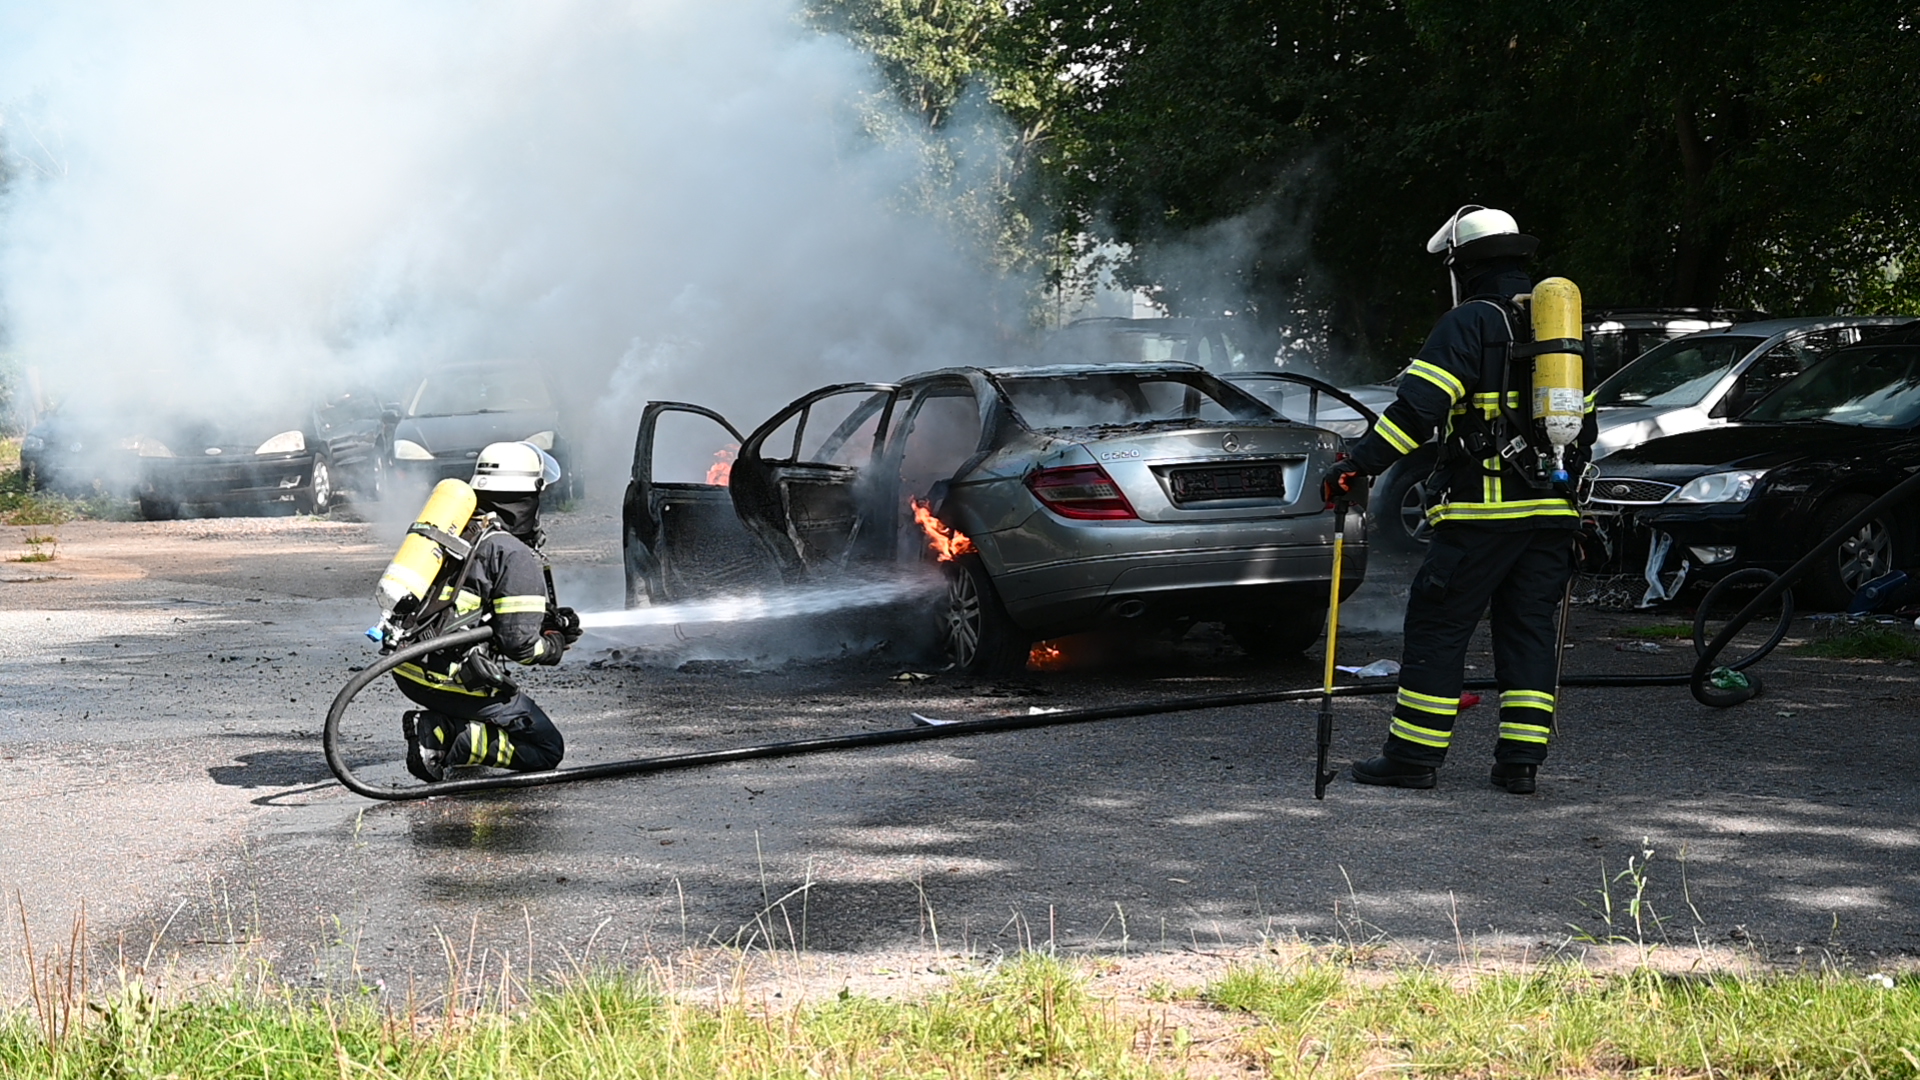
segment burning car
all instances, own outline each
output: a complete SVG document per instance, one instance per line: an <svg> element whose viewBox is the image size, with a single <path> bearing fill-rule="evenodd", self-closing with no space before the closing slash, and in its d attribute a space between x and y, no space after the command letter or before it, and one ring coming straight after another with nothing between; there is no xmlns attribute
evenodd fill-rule
<svg viewBox="0 0 1920 1080"><path fill-rule="evenodd" d="M1025 666L1032 642L1102 626L1142 628L1218 620L1255 657L1295 656L1318 638L1325 621L1333 516L1320 499L1317 481L1341 448L1339 435L1279 416L1252 395L1195 365L1162 364L942 369L898 382L830 385L797 399L744 437L717 412L685 403L650 402L642 416L623 512L629 602L667 602L750 583L802 582L869 573L882 566L938 565L948 580L939 620L944 646L957 669L972 673L1004 672ZM662 440L660 427L669 420L706 429L701 449L736 443L737 455L701 476L691 440ZM1364 514L1349 516L1343 593L1358 587L1365 572ZM666 480L664 463L676 453L679 474Z"/></svg>

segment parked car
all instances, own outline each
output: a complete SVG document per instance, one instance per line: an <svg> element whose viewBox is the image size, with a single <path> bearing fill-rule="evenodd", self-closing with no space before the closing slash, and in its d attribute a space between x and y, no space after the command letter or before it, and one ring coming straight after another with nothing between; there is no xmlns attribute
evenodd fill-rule
<svg viewBox="0 0 1920 1080"><path fill-rule="evenodd" d="M290 502L302 513L325 514L346 491L373 501L383 496L388 483L397 410L382 404L370 390L353 390L308 405L207 419L196 417L151 423L130 443L141 464L136 492L142 517L152 520L176 517L186 508L224 510Z"/></svg>
<svg viewBox="0 0 1920 1080"><path fill-rule="evenodd" d="M1777 387L1789 381L1826 353L1915 321L1909 317L1840 317L1780 319L1738 324L1674 339L1652 350L1602 382L1593 390L1599 431L1594 453L1596 460L1653 438L1725 424Z"/></svg>
<svg viewBox="0 0 1920 1080"><path fill-rule="evenodd" d="M1166 363L942 369L894 383L842 384L819 389L791 403L744 437L717 412L680 402L652 402L643 413L623 509L623 539L630 603L668 602L749 582L818 580L890 567L938 564L949 582L938 616L945 648L959 670L984 673L1023 668L1031 642L1105 625L1143 628L1222 620L1250 655L1295 656L1320 636L1327 602L1332 520L1316 485L1342 444L1336 434L1281 418L1244 391L1195 365ZM738 443L737 459L667 481L658 464L664 454L686 455L690 438L662 442L659 426L670 418L706 430L693 462L696 469L712 444ZM1362 515L1351 515L1342 590L1358 588L1367 565Z"/></svg>
<svg viewBox="0 0 1920 1080"><path fill-rule="evenodd" d="M1599 432L1594 451L1596 459L1657 436L1721 425L1828 351L1911 321L1909 317L1841 317L1777 319L1732 324L1670 338L1605 378L1596 373L1593 388ZM1371 503L1382 520L1397 521L1399 530L1377 524L1377 543L1385 550L1415 550L1427 539L1427 484L1438 449L1423 447L1381 475ZM1668 311L1660 328L1636 328L1606 312L1586 324L1589 354L1603 358L1613 350L1611 342L1631 333L1643 341L1720 313L1703 313L1683 319Z"/></svg>
<svg viewBox="0 0 1920 1080"><path fill-rule="evenodd" d="M1765 313L1752 310L1650 307L1646 308L1603 308L1586 312L1584 322L1594 386L1658 345L1684 335L1731 326L1736 323L1763 321L1771 317Z"/></svg>
<svg viewBox="0 0 1920 1080"><path fill-rule="evenodd" d="M23 436L20 450L22 471L32 488L69 494L90 494L96 491L125 495L136 481L138 460L123 419L109 414L95 414L71 403L44 415Z"/></svg>
<svg viewBox="0 0 1920 1080"><path fill-rule="evenodd" d="M1588 523L1591 570L1642 573L1657 584L1649 599L1673 595L1688 582L1711 581L1748 566L1781 571L1879 495L1920 467L1920 326L1911 326L1832 353L1763 398L1738 420L1718 427L1655 439L1607 457L1593 489ZM1816 608L1843 608L1860 586L1894 568L1912 565L1920 537L1920 510L1909 503L1869 522L1794 588L1797 601Z"/></svg>
<svg viewBox="0 0 1920 1080"><path fill-rule="evenodd" d="M394 439L395 472L411 487L425 487L447 478L469 479L480 450L494 442L527 441L551 453L563 468L563 479L553 492L560 499L576 498L579 489L556 395L537 367L521 361L448 365L428 371L407 399Z"/></svg>

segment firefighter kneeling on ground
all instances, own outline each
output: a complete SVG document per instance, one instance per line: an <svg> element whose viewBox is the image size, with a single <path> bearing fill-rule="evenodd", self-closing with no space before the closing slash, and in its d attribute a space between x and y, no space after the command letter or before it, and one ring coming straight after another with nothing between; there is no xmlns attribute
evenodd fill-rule
<svg viewBox="0 0 1920 1080"><path fill-rule="evenodd" d="M1523 234L1506 212L1472 205L1459 210L1429 241L1428 252L1446 255L1455 306L1441 318L1399 384L1398 395L1372 429L1322 481L1327 500L1351 498L1362 474L1377 475L1442 430L1443 452L1429 488L1437 497L1428 514L1433 529L1425 560L1410 586L1398 695L1381 755L1352 765L1352 779L1365 784L1431 789L1447 753L1460 703L1466 651L1475 626L1489 607L1501 716L1491 783L1514 794L1531 794L1552 733L1558 660L1554 611L1573 570L1572 539L1581 522L1564 474L1544 484L1519 450L1509 417L1523 414L1532 386L1511 373L1512 347L1533 340L1516 299L1534 290L1524 267L1539 241ZM1588 396L1567 471L1578 479L1596 431Z"/></svg>
<svg viewBox="0 0 1920 1080"><path fill-rule="evenodd" d="M537 703L514 683L503 660L523 665L555 665L580 635L579 620L572 610L557 606L539 549L542 539L538 521L540 491L560 479L560 468L553 458L528 442L490 444L479 455L472 480L481 526L458 584L440 618L447 623L481 610L493 638L465 650L446 650L394 669L398 689L423 708L403 714L409 772L426 782L439 782L450 767L485 766L521 771L547 770L558 766L565 750L562 735ZM422 639L442 632L427 626Z"/></svg>

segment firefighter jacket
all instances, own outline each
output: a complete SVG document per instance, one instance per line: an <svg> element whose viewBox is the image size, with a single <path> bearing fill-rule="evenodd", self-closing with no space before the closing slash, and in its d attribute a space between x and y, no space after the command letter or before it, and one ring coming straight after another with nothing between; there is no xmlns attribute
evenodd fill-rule
<svg viewBox="0 0 1920 1080"><path fill-rule="evenodd" d="M1366 473L1377 475L1439 433L1444 446L1431 483L1428 519L1436 527L1457 523L1499 528L1579 527L1579 514L1572 499L1528 484L1491 446L1484 433L1499 431L1501 378L1509 343L1530 341L1530 328L1508 298L1532 289L1524 272L1510 271L1476 278L1474 295L1443 315L1400 380L1396 398L1352 450L1352 459ZM1589 364L1585 419L1579 438L1569 454L1569 469L1577 479L1597 434ZM1525 414L1532 387L1517 376L1509 379L1508 406ZM1483 434L1474 454L1467 451L1468 436L1477 430Z"/></svg>
<svg viewBox="0 0 1920 1080"><path fill-rule="evenodd" d="M507 531L487 531L475 542L467 560L440 585L439 597L448 603L421 632L422 639L445 633L448 626L479 613L479 621L494 628L490 646L495 654L523 665L558 665L566 644L559 631L547 627L551 604L544 563L532 549ZM460 664L464 651L457 649L430 654L420 663L403 664L395 669L396 676L433 688L485 698L512 696L512 687L472 685L461 678Z"/></svg>

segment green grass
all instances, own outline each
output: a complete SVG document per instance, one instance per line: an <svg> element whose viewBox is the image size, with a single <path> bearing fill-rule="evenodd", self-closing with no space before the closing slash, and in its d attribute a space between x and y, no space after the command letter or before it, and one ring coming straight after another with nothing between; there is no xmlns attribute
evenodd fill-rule
<svg viewBox="0 0 1920 1080"><path fill-rule="evenodd" d="M1235 970L1209 989L1210 1001L1260 1017L1263 1025L1248 1039L1272 1076L1333 1079L1363 1076L1568 1077L1639 1075L1729 1078L1920 1077L1920 981L1906 976L1889 989L1858 975L1825 974L1770 977L1670 976L1647 971L1603 977L1576 966L1550 966L1524 974L1479 975L1465 979L1441 970L1414 970L1377 985L1365 985L1336 970L1311 965L1291 971L1265 968Z"/></svg>
<svg viewBox="0 0 1920 1080"><path fill-rule="evenodd" d="M1691 625L1658 624L1643 626L1616 628L1611 632L1616 636L1648 640L1684 639L1691 640L1693 636L1693 629Z"/></svg>
<svg viewBox="0 0 1920 1080"><path fill-rule="evenodd" d="M1846 627L1832 635L1801 646L1799 651L1804 655L1821 657L1855 659L1906 660L1920 659L1920 636L1902 626L1891 626L1871 623Z"/></svg>
<svg viewBox="0 0 1920 1080"><path fill-rule="evenodd" d="M19 438L0 439L0 524L31 526L40 525L58 525L74 519L115 520L120 521L131 520L135 517L133 501L100 493L78 498L33 490L26 475L19 468Z"/></svg>
<svg viewBox="0 0 1920 1080"><path fill-rule="evenodd" d="M1205 1072L1341 1080L1366 1076L1545 1077L1645 1076L1783 1080L1820 1077L1920 1077L1920 982L1910 975L1885 986L1858 975L1674 976L1646 971L1604 976L1575 965L1543 966L1522 974L1477 974L1414 966L1383 975L1358 973L1316 957L1293 964L1233 968L1193 1000L1222 1010L1210 1060L1195 1059L1191 1034L1163 1011L1184 994L1153 995L1124 1007L1092 996L1079 969L1052 958L1025 955L989 974L961 976L923 1001L893 1001L846 993L790 1008L759 991L730 991L719 1005L686 1000L632 975L575 976L539 992L496 990L483 1005L412 1012L384 1010L369 998L304 995L265 984L160 1006L139 990L0 1016L0 1075L27 1080L97 1077L218 1077L562 1080L566 1078L775 1077L1149 1078Z"/></svg>

